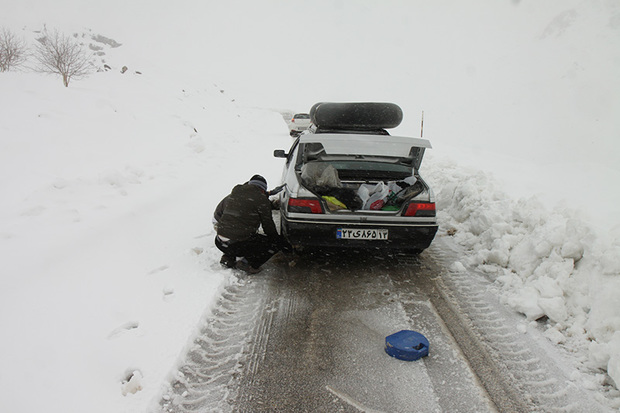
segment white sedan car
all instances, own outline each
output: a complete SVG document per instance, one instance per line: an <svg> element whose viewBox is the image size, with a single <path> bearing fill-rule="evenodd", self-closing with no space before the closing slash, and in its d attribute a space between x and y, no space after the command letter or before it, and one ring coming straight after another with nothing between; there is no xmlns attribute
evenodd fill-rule
<svg viewBox="0 0 620 413"><path fill-rule="evenodd" d="M420 175L419 170L425 150L432 147L427 139L389 135L385 129L397 126L403 117L399 106L387 103L321 103L314 106L310 112L313 129L297 138L288 152L276 149L274 156L286 159L283 176L284 190L280 193L281 231L295 248L319 247L338 248L372 248L419 253L430 245L437 231L435 203L433 192Z"/></svg>
<svg viewBox="0 0 620 413"><path fill-rule="evenodd" d="M310 115L306 113L296 113L292 118L289 124L290 135L297 138L301 133L309 128L311 124Z"/></svg>

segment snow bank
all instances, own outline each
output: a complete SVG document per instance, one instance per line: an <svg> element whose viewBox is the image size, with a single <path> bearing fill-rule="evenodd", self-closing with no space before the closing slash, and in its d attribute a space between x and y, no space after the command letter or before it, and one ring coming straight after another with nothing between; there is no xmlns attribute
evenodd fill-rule
<svg viewBox="0 0 620 413"><path fill-rule="evenodd" d="M425 176L438 191L436 195L441 229L455 238L468 252L467 265L483 271L502 288L502 301L524 315L530 321L543 321L548 338L573 352L582 352L587 358L584 362L585 366L607 372L616 384L620 383L620 250L620 227L611 232L611 242L604 242L581 220L579 211L559 206L551 212L535 198L514 200L497 188L497 184L489 174L473 169L459 167L452 161L431 156L425 162Z"/></svg>

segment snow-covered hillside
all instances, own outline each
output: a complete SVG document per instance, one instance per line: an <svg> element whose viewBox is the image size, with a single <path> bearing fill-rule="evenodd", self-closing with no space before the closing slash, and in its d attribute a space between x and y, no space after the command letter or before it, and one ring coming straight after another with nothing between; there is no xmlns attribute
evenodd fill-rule
<svg viewBox="0 0 620 413"><path fill-rule="evenodd" d="M64 88L60 79L27 71L0 73L0 254L2 258L0 319L4 334L0 346L0 411L59 411L144 412L160 394L161 385L222 286L235 280L230 273L219 268L210 220L214 207L233 185L261 172L274 187L280 176L282 162L272 157L272 150L290 146L287 128L278 111L306 111L316 101L393 101L404 107L405 121L396 134L419 135L419 112L425 110L425 135L434 145L421 170L436 191L442 231L449 231L470 253L451 270L482 269L501 286L505 303L547 329L547 338L573 353L583 369L574 375L575 384L596 390L613 408L620 408L620 395L613 382L620 383L620 227L618 179L620 88L620 6L615 1L476 1L475 5L449 0L413 6L409 1L364 2L340 1L191 2L99 2L6 0L0 22L32 42L44 25L81 36L88 45L98 34L121 44L120 48L105 44L96 64L111 67ZM291 61L290 50L307 50L307 56Z"/></svg>
<svg viewBox="0 0 620 413"><path fill-rule="evenodd" d="M289 143L286 126L277 112L237 109L221 91L212 85L202 89L183 89L183 85L159 83L147 75L123 75L117 71L99 74L67 89L55 79L26 74L2 74L0 87L11 100L2 98L2 207L0 213L0 246L3 257L1 315L4 334L0 353L4 369L0 377L4 411L79 411L85 406L99 406L100 411L137 411L152 398L219 288L232 276L218 269L219 257L212 245L211 213L219 200L228 193L231 184L244 181L258 171L275 181L279 175L279 163L265 164L274 147ZM135 371L142 376L142 393L123 397L121 383Z"/></svg>

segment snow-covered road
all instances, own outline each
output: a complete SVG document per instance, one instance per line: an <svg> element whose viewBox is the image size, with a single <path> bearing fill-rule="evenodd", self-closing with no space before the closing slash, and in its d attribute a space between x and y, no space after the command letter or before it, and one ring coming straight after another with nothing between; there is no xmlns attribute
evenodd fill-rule
<svg viewBox="0 0 620 413"><path fill-rule="evenodd" d="M612 411L595 401L592 393L577 387L569 380L575 366L566 354L549 345L535 325L528 325L499 302L497 292L483 274L448 270L459 258L459 249L445 233L420 257L384 256L364 253L297 256L278 256L257 276L245 276L226 291L212 315L206 319L160 403L161 412L237 411L339 411L350 412L415 411L434 412L531 411L596 412ZM424 333L431 343L430 356L412 363L393 359L384 352L385 337L404 328Z"/></svg>

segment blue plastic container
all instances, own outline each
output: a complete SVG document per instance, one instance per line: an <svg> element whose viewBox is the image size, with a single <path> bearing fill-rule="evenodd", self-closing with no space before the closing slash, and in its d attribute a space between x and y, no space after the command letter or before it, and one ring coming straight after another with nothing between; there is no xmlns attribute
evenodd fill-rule
<svg viewBox="0 0 620 413"><path fill-rule="evenodd" d="M414 361L429 355L429 343L425 336L417 332L409 330L402 330L386 337L385 350L387 354L398 359L408 361Z"/></svg>

